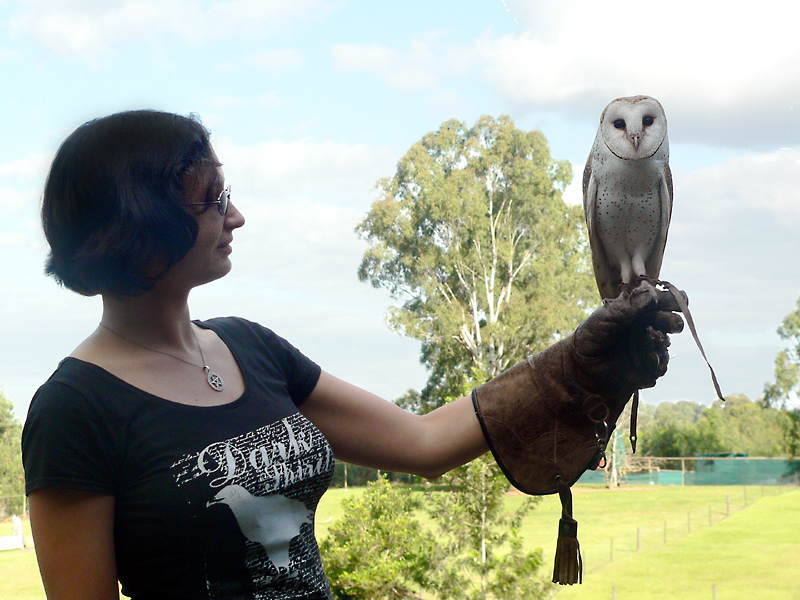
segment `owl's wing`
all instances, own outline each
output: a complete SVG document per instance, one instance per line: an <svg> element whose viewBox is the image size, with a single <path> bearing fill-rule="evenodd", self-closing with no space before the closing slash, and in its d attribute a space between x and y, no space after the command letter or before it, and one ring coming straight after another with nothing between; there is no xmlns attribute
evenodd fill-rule
<svg viewBox="0 0 800 600"><path fill-rule="evenodd" d="M653 246L653 250L646 264L646 272L652 277L657 279L660 273L671 219L673 199L673 184L670 166L665 164L659 184L659 198L661 211L660 218L660 227L655 241Z"/></svg>
<svg viewBox="0 0 800 600"><path fill-rule="evenodd" d="M598 188L596 176L594 176L592 155L590 154L585 167L583 177L583 203L592 257L593 269L601 299L610 298L616 298L619 282L614 283L612 274L610 272L606 253L601 240L597 232L596 221L596 201Z"/></svg>
<svg viewBox="0 0 800 600"><path fill-rule="evenodd" d="M592 171L593 161L591 153L586 162L583 174L582 182L583 202L585 218L590 235L593 228L594 202L593 200L596 195L596 182L593 182L593 173ZM591 196L592 200L590 200L588 189L591 182L594 186L594 191Z"/></svg>

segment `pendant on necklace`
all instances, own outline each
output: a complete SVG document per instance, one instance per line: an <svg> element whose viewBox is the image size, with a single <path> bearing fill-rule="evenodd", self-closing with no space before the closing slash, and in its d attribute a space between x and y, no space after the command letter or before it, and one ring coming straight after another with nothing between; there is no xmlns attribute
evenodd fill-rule
<svg viewBox="0 0 800 600"><path fill-rule="evenodd" d="M208 383L211 388L215 391L220 392L224 390L224 382L221 376L214 372L210 370L209 366L204 366L203 369L206 374Z"/></svg>

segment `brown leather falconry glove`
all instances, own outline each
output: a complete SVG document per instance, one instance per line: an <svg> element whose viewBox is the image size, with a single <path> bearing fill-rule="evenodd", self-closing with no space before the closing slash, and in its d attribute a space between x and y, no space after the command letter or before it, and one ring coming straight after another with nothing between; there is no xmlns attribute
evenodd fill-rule
<svg viewBox="0 0 800 600"><path fill-rule="evenodd" d="M645 283L599 308L570 335L539 354L531 356L473 391L473 402L492 453L511 483L525 493L538 495L560 493L564 510L561 533L564 538L576 539L577 523L572 519L569 487L589 468L595 468L602 461L610 433L629 399L639 389L652 387L667 370L669 334L680 332L684 328L678 305L671 293L655 289ZM567 568L556 567L553 581L570 584L580 580L580 554Z"/></svg>

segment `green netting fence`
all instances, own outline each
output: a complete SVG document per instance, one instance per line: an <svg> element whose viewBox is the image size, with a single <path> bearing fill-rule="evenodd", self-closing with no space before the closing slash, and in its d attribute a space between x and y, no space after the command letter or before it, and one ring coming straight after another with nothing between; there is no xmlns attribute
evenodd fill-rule
<svg viewBox="0 0 800 600"><path fill-rule="evenodd" d="M618 469L617 479L620 484L639 485L800 485L800 459L746 457L748 456L698 456L696 457L639 457L622 462ZM599 483L608 484L610 475L608 470L588 471L580 478L579 483L595 484Z"/></svg>

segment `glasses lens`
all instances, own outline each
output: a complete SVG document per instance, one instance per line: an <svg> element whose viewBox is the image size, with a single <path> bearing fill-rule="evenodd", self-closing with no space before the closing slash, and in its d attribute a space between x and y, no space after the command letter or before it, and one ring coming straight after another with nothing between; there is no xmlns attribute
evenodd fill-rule
<svg viewBox="0 0 800 600"><path fill-rule="evenodd" d="M219 213L223 216L225 216L227 212L230 195L230 186L227 186L221 193L218 200L218 207Z"/></svg>

